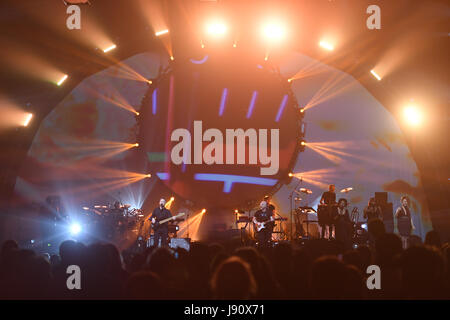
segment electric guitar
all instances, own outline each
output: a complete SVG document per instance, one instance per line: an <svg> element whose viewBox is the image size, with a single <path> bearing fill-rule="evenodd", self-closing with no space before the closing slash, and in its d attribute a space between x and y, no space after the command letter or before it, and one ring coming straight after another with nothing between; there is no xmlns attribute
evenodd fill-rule
<svg viewBox="0 0 450 320"><path fill-rule="evenodd" d="M175 216L170 217L162 220L161 221L157 221L154 223L152 222L151 226L153 229L157 228L161 225L166 223L172 220L174 220L186 214L184 213L180 213Z"/></svg>
<svg viewBox="0 0 450 320"><path fill-rule="evenodd" d="M254 222L255 226L255 227L257 231L258 232L265 228L269 228L274 226L274 221L268 220L269 221L261 222Z"/></svg>

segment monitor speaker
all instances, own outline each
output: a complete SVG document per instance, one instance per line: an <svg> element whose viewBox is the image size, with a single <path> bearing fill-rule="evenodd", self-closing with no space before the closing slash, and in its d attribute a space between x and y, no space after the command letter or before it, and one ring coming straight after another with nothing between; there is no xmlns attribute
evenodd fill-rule
<svg viewBox="0 0 450 320"><path fill-rule="evenodd" d="M190 238L172 238L171 237L169 246L173 249L182 248L189 252L190 248Z"/></svg>
<svg viewBox="0 0 450 320"><path fill-rule="evenodd" d="M382 206L386 205L388 202L388 193L386 192L375 192L375 201L377 205Z"/></svg>

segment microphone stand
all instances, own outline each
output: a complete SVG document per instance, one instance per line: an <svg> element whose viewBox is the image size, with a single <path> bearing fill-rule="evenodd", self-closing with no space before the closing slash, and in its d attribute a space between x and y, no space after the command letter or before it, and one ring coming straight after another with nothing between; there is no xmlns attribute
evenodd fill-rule
<svg viewBox="0 0 450 320"><path fill-rule="evenodd" d="M187 237L189 240L189 213L188 211L187 218Z"/></svg>
<svg viewBox="0 0 450 320"><path fill-rule="evenodd" d="M302 178L300 178L298 183L297 183L295 187L289 196L290 202L290 217L291 221L290 234L291 242L293 239L293 225L294 221L293 216L293 205L292 200L293 202L293 196L295 192L299 186L302 182Z"/></svg>

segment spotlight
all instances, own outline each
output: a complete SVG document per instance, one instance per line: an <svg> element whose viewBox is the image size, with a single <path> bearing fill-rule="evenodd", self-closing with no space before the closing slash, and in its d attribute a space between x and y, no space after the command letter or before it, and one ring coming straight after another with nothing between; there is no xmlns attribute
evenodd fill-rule
<svg viewBox="0 0 450 320"><path fill-rule="evenodd" d="M68 78L68 75L64 75L57 83L58 87L59 86Z"/></svg>
<svg viewBox="0 0 450 320"><path fill-rule="evenodd" d="M263 28L263 34L267 40L272 41L278 41L282 40L285 36L286 32L285 33L285 28L282 24L273 22L266 24Z"/></svg>
<svg viewBox="0 0 450 320"><path fill-rule="evenodd" d="M116 46L117 45L113 44L111 46L103 50L104 53L106 53L116 48Z"/></svg>
<svg viewBox="0 0 450 320"><path fill-rule="evenodd" d="M361 224L361 228L362 228L366 230L367 230L367 224L365 223L363 224Z"/></svg>
<svg viewBox="0 0 450 320"><path fill-rule="evenodd" d="M139 143L135 143L134 146L137 147L139 146Z"/></svg>
<svg viewBox="0 0 450 320"><path fill-rule="evenodd" d="M300 113L304 113L305 111L305 109L303 108L298 109L300 110Z"/></svg>
<svg viewBox="0 0 450 320"><path fill-rule="evenodd" d="M293 177L294 176L293 173L289 173L288 175L289 177Z"/></svg>
<svg viewBox="0 0 450 320"><path fill-rule="evenodd" d="M201 214L202 214L206 213L206 209L202 209Z"/></svg>
<svg viewBox="0 0 450 320"><path fill-rule="evenodd" d="M33 116L34 115L30 113L29 112L26 116L25 120L23 124L24 127L27 127L31 120Z"/></svg>
<svg viewBox="0 0 450 320"><path fill-rule="evenodd" d="M216 36L223 36L227 31L227 27L223 22L219 21L209 22L206 28L208 34Z"/></svg>
<svg viewBox="0 0 450 320"><path fill-rule="evenodd" d="M139 112L135 112L135 113L138 117L140 113Z"/></svg>
<svg viewBox="0 0 450 320"><path fill-rule="evenodd" d="M146 177L150 178L151 176L151 174L147 174Z"/></svg>
<svg viewBox="0 0 450 320"><path fill-rule="evenodd" d="M334 50L334 46L330 43L326 41L323 40L319 42L319 46L329 51L333 51Z"/></svg>
<svg viewBox="0 0 450 320"><path fill-rule="evenodd" d="M235 42L234 41L233 47L236 48L237 47L237 43Z"/></svg>
<svg viewBox="0 0 450 320"><path fill-rule="evenodd" d="M170 56L170 60L172 60L173 62L174 58L173 56L172 56Z"/></svg>
<svg viewBox="0 0 450 320"><path fill-rule="evenodd" d="M75 223L70 226L70 232L72 235L76 235L80 233L82 230L81 226L77 223Z"/></svg>
<svg viewBox="0 0 450 320"><path fill-rule="evenodd" d="M379 81L381 80L381 78L373 69L369 72Z"/></svg>
<svg viewBox="0 0 450 320"><path fill-rule="evenodd" d="M303 140L300 142L301 146L306 146L306 141Z"/></svg>
<svg viewBox="0 0 450 320"><path fill-rule="evenodd" d="M155 37L156 35L157 37L168 33L169 31L168 29L164 29L164 30L159 31L155 33Z"/></svg>
<svg viewBox="0 0 450 320"><path fill-rule="evenodd" d="M414 126L415 126L419 125L422 121L422 116L419 110L414 106L408 106L403 110L406 121L410 124Z"/></svg>
<svg viewBox="0 0 450 320"><path fill-rule="evenodd" d="M170 199L170 201L174 201L174 197L172 196Z"/></svg>
<svg viewBox="0 0 450 320"><path fill-rule="evenodd" d="M235 209L234 212L236 214L240 213L239 212L238 209Z"/></svg>
<svg viewBox="0 0 450 320"><path fill-rule="evenodd" d="M152 80L147 80L147 83L151 85L152 84Z"/></svg>

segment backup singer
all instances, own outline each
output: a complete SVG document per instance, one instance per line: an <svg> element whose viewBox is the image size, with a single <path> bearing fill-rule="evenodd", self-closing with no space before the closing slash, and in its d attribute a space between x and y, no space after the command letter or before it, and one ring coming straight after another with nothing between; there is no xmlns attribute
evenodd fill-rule
<svg viewBox="0 0 450 320"><path fill-rule="evenodd" d="M264 247L268 246L271 239L274 222L274 215L273 210L270 209L266 201L262 201L260 204L260 209L255 214L253 220L254 225L255 223L256 231L256 238L259 246ZM258 228L260 229L258 232Z"/></svg>
<svg viewBox="0 0 450 320"><path fill-rule="evenodd" d="M337 214L334 219L335 229L335 234L336 240L340 241L343 245L345 250L350 249L351 245L351 229L352 227L349 213L347 207L348 204L346 198L342 198L338 200Z"/></svg>
<svg viewBox="0 0 450 320"><path fill-rule="evenodd" d="M166 209L165 206L166 202L165 199L160 199L159 207L155 208L149 218L155 226L154 227L154 242L155 246L159 246L159 240L161 239L161 247L167 247L168 243L168 225L167 223L159 225L157 223L162 220L172 217L170 210Z"/></svg>
<svg viewBox="0 0 450 320"><path fill-rule="evenodd" d="M382 215L381 209L376 203L375 198L370 198L368 205L364 210L364 219L366 219L368 223L370 220L377 219L381 219Z"/></svg>
<svg viewBox="0 0 450 320"><path fill-rule="evenodd" d="M395 217L397 218L397 225L400 235L402 239L403 248L405 249L408 247L408 243L411 232L414 227L409 206L409 198L406 196L401 196L401 205L396 211Z"/></svg>

